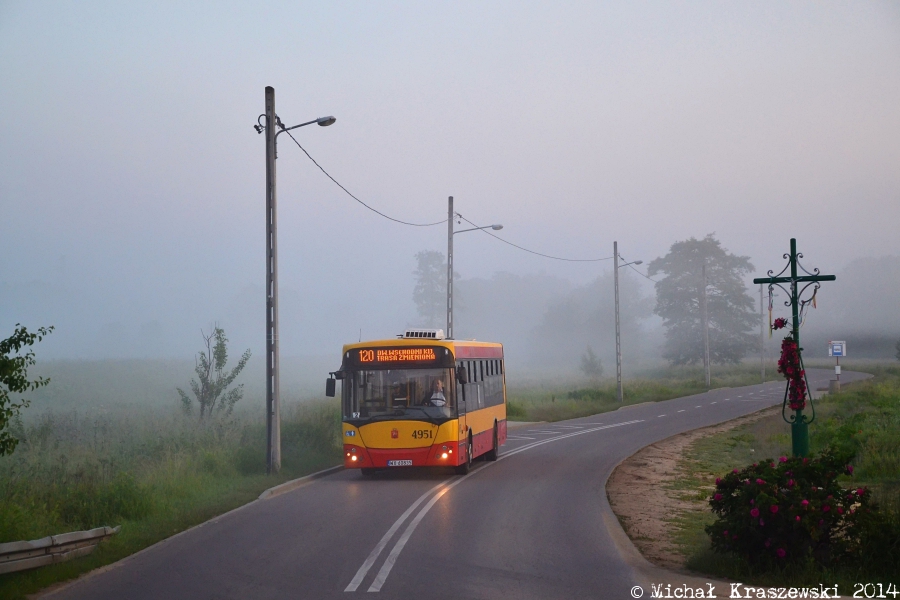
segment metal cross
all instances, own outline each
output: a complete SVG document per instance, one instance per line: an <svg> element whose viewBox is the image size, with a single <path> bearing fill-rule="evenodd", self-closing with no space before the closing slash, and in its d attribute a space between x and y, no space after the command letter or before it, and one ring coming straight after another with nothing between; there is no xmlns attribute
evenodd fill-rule
<svg viewBox="0 0 900 600"><path fill-rule="evenodd" d="M767 284L771 295L775 284L788 294L789 299L784 305L792 308L792 337L797 344L800 357L800 368L805 370L803 366L799 332L803 307L811 301L820 286L819 282L836 280L835 275L821 275L817 268L811 272L805 269L798 261L804 256L796 251L796 239L790 238L790 253L782 256L790 262L775 276L772 270L768 271L769 277L753 279L753 284ZM813 416L807 417L800 408L788 417L786 413L790 381L786 388L782 411L782 415L785 421L792 425L792 448L794 456L806 456L809 451L808 424L815 420L815 411L809 386L806 380L806 390ZM806 300L802 299L804 292L813 285L812 298ZM784 283L789 284L790 290L784 288ZM790 268L790 276L783 275ZM799 270L806 274L801 275Z"/></svg>

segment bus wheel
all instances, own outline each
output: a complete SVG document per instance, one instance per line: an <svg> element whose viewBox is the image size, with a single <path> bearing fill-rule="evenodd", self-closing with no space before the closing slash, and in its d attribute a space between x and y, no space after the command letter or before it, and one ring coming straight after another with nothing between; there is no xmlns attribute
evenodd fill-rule
<svg viewBox="0 0 900 600"><path fill-rule="evenodd" d="M374 476L377 471L375 468L361 468L361 473L363 477L368 478Z"/></svg>
<svg viewBox="0 0 900 600"><path fill-rule="evenodd" d="M465 475L470 471L472 463L473 449L473 445L471 436L469 436L467 445L466 450L466 462L456 467L456 472L461 475Z"/></svg>
<svg viewBox="0 0 900 600"><path fill-rule="evenodd" d="M488 461L496 461L498 457L499 453L498 432L498 427L496 423L495 423L493 431L493 441L492 450L491 450L485 454L485 459Z"/></svg>

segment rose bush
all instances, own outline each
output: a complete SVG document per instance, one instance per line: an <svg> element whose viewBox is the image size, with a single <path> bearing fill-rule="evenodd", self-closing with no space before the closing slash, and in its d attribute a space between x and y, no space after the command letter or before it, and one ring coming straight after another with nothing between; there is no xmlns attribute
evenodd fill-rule
<svg viewBox="0 0 900 600"><path fill-rule="evenodd" d="M871 504L871 492L866 488L844 489L837 480L839 475L853 473L849 461L852 455L828 449L815 459L782 457L777 461L769 459L733 472L716 481L716 489L708 501L718 520L706 528L715 551L739 555L751 563L759 565L806 561L810 558L823 565L844 561L858 550L875 516Z"/></svg>

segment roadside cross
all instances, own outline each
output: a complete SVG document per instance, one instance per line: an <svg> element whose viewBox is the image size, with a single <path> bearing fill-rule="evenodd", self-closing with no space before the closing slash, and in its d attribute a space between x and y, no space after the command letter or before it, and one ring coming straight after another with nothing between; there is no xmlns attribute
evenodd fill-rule
<svg viewBox="0 0 900 600"><path fill-rule="evenodd" d="M753 284L768 284L770 298L775 284L787 293L790 299L784 303L792 308L791 337L796 345L800 371L805 384L803 396L808 396L812 413L811 417L804 414L802 406L794 411L793 415L787 416L788 399L791 382L789 381L785 391L782 411L783 419L791 425L793 456L806 456L809 451L808 425L815 419L815 409L803 366L799 331L803 309L806 305L814 300L816 291L820 288L819 282L836 280L835 275L821 275L818 268L808 272L798 261L804 256L796 251L796 238L790 238L790 253L783 256L789 263L776 275L772 270L768 271L768 277L754 279ZM810 286L814 286L811 299L803 300L803 294ZM790 268L790 275L784 274ZM788 290L782 284L788 284Z"/></svg>

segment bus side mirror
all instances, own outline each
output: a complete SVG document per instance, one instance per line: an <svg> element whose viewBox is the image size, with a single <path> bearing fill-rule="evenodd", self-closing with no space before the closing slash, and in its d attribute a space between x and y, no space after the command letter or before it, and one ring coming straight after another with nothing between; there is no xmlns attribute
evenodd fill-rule
<svg viewBox="0 0 900 600"><path fill-rule="evenodd" d="M468 372L464 367L458 366L456 369L456 375L458 383L465 384L469 383L468 378Z"/></svg>
<svg viewBox="0 0 900 600"><path fill-rule="evenodd" d="M326 380L326 396L330 397L334 397L336 394L336 380L334 379L330 378Z"/></svg>

